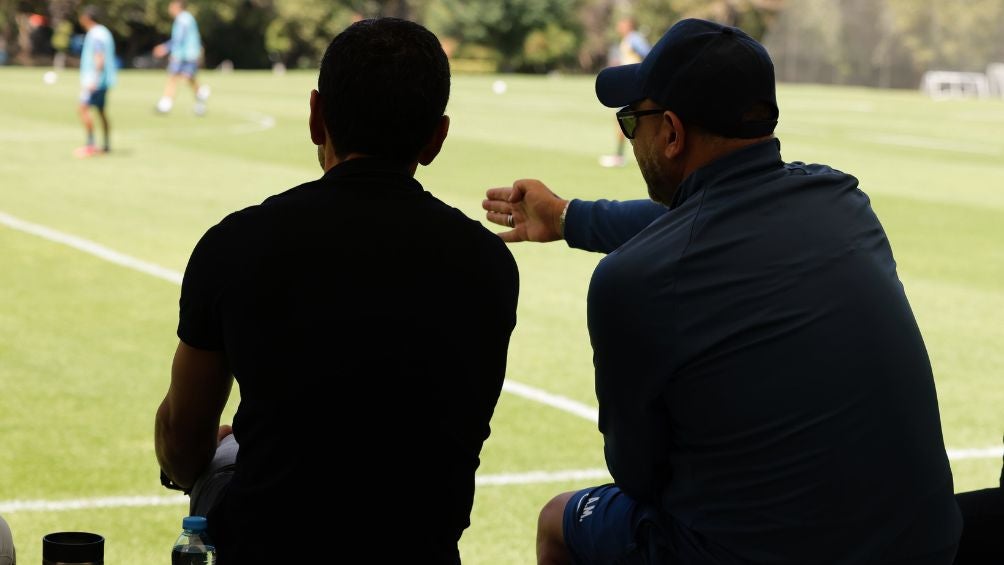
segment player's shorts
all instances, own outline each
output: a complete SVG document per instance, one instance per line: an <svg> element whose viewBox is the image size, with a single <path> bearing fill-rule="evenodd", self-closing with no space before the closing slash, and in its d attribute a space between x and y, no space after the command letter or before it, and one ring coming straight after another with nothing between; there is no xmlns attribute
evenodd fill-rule
<svg viewBox="0 0 1004 565"><path fill-rule="evenodd" d="M168 73L174 75L180 75L188 77L193 77L197 74L198 65L197 61L187 61L175 59L169 59L168 68Z"/></svg>
<svg viewBox="0 0 1004 565"><path fill-rule="evenodd" d="M629 497L612 483L579 491L573 495L566 506L563 521L563 529L565 544L572 556L574 565L613 563L628 565L654 563L674 563L673 553L667 545L657 509L640 504Z"/></svg>
<svg viewBox="0 0 1004 565"><path fill-rule="evenodd" d="M92 106L102 110L104 109L106 102L107 88L103 88L93 91L83 89L80 94L80 103L84 106Z"/></svg>

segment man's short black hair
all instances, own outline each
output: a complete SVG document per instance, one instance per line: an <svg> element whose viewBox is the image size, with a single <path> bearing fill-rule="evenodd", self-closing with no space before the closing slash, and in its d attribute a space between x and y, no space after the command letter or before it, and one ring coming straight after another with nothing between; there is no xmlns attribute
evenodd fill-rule
<svg viewBox="0 0 1004 565"><path fill-rule="evenodd" d="M332 141L336 155L341 158L353 152L384 157L406 162L413 162L430 139L445 111L450 89L450 72L447 57L437 37L419 24L395 18L380 18L359 21L348 27L331 41L322 59L318 83L325 125Z"/></svg>

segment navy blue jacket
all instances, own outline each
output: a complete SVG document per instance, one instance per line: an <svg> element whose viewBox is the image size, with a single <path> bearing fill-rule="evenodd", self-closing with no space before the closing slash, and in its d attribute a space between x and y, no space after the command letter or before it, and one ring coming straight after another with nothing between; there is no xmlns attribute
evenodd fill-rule
<svg viewBox="0 0 1004 565"><path fill-rule="evenodd" d="M696 171L682 183L670 210L651 202L573 202L567 214L566 237L570 245L609 253L596 268L589 289L588 316L607 465L618 486L635 499L661 508L672 543L684 563L919 563L945 549L950 555L962 529L941 429L931 366L884 231L855 178L826 166L782 162L778 141L771 140L739 150Z"/></svg>

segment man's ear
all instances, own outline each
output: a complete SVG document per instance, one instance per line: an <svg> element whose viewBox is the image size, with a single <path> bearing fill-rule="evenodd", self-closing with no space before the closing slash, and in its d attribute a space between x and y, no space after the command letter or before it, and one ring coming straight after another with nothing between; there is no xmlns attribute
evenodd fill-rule
<svg viewBox="0 0 1004 565"><path fill-rule="evenodd" d="M448 116L444 115L440 119L434 132L429 141L419 154L418 161L422 166L428 166L436 157L440 152L448 134L450 120Z"/></svg>
<svg viewBox="0 0 1004 565"><path fill-rule="evenodd" d="M324 145L327 137L326 132L326 127L324 121L322 102L318 91L315 89L311 91L310 100L309 126L311 142L315 145Z"/></svg>
<svg viewBox="0 0 1004 565"><path fill-rule="evenodd" d="M660 134L666 143L664 150L664 156L668 159L672 159L677 157L684 152L686 148L687 134L686 129L682 121L676 113L671 111L666 111L663 115L662 127Z"/></svg>

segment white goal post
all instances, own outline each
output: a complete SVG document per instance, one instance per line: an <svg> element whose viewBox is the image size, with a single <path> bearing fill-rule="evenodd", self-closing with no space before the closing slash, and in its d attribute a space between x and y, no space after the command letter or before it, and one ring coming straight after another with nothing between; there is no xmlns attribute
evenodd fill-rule
<svg viewBox="0 0 1004 565"><path fill-rule="evenodd" d="M1004 63L992 63L988 65L986 73L989 84L991 95L1001 98L1004 98Z"/></svg>
<svg viewBox="0 0 1004 565"><path fill-rule="evenodd" d="M937 71L928 71L923 76L921 83L921 90L929 96L936 99L961 98L988 98L991 94L991 87L987 74L976 72Z"/></svg>

